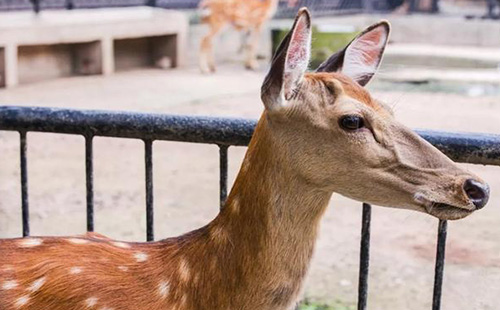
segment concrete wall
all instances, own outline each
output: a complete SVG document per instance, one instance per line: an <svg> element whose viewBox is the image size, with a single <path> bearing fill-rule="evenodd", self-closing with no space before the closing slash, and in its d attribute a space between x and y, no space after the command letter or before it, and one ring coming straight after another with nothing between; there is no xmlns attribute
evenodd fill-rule
<svg viewBox="0 0 500 310"><path fill-rule="evenodd" d="M73 74L111 74L115 69L124 70L145 66L176 67L179 58L191 65L197 65L200 41L208 30L206 25L196 24L190 26L187 41L183 28L188 22L185 14L147 8L106 10L77 10L70 12L46 12L43 19L34 19L30 16L19 13L26 21L26 26L15 28L9 20L13 15L0 16L0 33L0 87L10 80L9 86L17 84L16 76L19 71L19 82L25 83ZM315 25L351 25L361 29L383 18L390 20L393 25L393 32L390 40L394 43L417 43L433 45L444 45L494 47L500 47L500 22L488 20L468 20L458 17L418 15L405 16L393 15L356 15L313 19ZM214 51L217 63L226 62L242 64L244 55L239 52L242 42L242 34L227 26L214 41ZM271 56L271 45L270 34L272 28L289 28L293 20L272 20L262 32L258 54L266 60L261 62L262 66L266 66ZM96 25L91 14L99 14L94 17L102 20L102 24ZM5 75L6 68L14 68ZM40 42L38 47L32 47L36 42ZM20 46L19 51L15 49L16 45ZM19 70L15 68L19 62ZM53 19L56 23L50 23Z"/></svg>
<svg viewBox="0 0 500 310"><path fill-rule="evenodd" d="M24 46L18 46L18 66L19 84L25 84L50 79L75 75L102 74L102 59L100 42L90 42L88 43ZM126 39L114 40L114 66L117 71L131 70L135 68L159 66L164 68L173 66L173 59L164 59L165 52L175 44L175 35L170 36L164 36ZM4 67L3 47L0 51L0 86L2 86Z"/></svg>
<svg viewBox="0 0 500 310"><path fill-rule="evenodd" d="M74 75L81 75L98 74L102 73L101 66L102 59L100 42L91 42L87 43L64 44L46 45L24 46L18 46L18 78L20 84L30 83L43 80Z"/></svg>
<svg viewBox="0 0 500 310"><path fill-rule="evenodd" d="M114 8L94 10L44 11L35 16L30 12L18 12L0 13L0 46L2 50L0 68L0 72L6 72L0 82L7 87L13 87L20 83L28 83L46 79L68 76L74 74L112 74L117 66L120 71L136 67L156 65L165 68L180 66L184 64L186 37L188 29L188 20L184 13L147 7L133 7L131 8ZM116 44L118 51L113 49ZM114 59L115 54L119 59Z"/></svg>

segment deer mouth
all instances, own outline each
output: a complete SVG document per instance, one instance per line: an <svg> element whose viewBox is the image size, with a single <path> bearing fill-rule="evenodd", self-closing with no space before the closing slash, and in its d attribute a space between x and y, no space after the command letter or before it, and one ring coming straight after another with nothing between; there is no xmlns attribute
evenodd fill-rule
<svg viewBox="0 0 500 310"><path fill-rule="evenodd" d="M476 209L468 209L465 207L461 207L454 205L430 200L422 193L417 193L414 197L415 200L423 210L421 210L428 214L443 220L456 220L464 218L473 213Z"/></svg>
<svg viewBox="0 0 500 310"><path fill-rule="evenodd" d="M432 203L426 205L425 208L428 214L429 214L443 220L456 220L461 219L466 217L474 212L474 210L464 209L463 207L459 207L443 203L432 202Z"/></svg>

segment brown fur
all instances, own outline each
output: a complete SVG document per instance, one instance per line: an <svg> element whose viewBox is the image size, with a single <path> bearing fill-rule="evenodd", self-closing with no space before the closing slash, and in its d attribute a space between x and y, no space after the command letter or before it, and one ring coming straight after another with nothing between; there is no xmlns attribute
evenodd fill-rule
<svg viewBox="0 0 500 310"><path fill-rule="evenodd" d="M20 248L18 243L26 239L0 240L0 283L9 280L19 281L17 288L9 290L0 290L1 310L17 309L12 305L20 296L31 296L30 302L22 309L85 309L85 299L93 297L98 298L97 310L106 307L117 309L180 309L184 310L221 309L286 309L297 296L311 256L320 217L331 195L311 187L303 188L295 172L280 165L286 159L278 153L272 153L272 146L277 143L268 132L265 114L257 129L248 154L223 211L208 226L183 236L152 243L127 243L131 248L123 248L112 245L112 241L91 236L81 237L87 244L73 244L66 238L39 238L43 244L27 248ZM157 293L158 283L163 280L170 281L170 291L167 299L162 300ZM47 280L37 292L29 295L26 290L31 283L43 275ZM136 262L133 255L136 251L149 254L147 262ZM69 271L74 266L83 268L80 274L71 275ZM121 271L118 266L126 266L129 271ZM3 270L4 266L11 266L12 270Z"/></svg>
<svg viewBox="0 0 500 310"><path fill-rule="evenodd" d="M322 73L307 74L307 78L312 81L318 82L331 87L331 81L336 81L340 82L343 91L347 96L365 104L370 107L377 110L381 108L380 104L375 101L371 96L367 90L354 81L348 77L339 73L330 73L320 72Z"/></svg>

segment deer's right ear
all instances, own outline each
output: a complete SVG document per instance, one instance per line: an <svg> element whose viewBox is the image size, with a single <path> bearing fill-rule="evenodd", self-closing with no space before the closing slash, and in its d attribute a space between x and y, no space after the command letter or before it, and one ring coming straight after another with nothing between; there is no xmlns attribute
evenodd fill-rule
<svg viewBox="0 0 500 310"><path fill-rule="evenodd" d="M261 97L266 109L271 110L276 109L285 105L287 101L293 99L299 88L310 60L311 40L311 20L309 12L306 8L301 8L298 13L292 28L283 40L276 51L272 61L271 68L267 75L261 88Z"/></svg>
<svg viewBox="0 0 500 310"><path fill-rule="evenodd" d="M372 78L378 69L382 59L385 48L388 42L390 31L390 24L384 20L369 27L362 32L355 38L342 50L333 55L318 67L317 72L340 72L350 77L364 87Z"/></svg>

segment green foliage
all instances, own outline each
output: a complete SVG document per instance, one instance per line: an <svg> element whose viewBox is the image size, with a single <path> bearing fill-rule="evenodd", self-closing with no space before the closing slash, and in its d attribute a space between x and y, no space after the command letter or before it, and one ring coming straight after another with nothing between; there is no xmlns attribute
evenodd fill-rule
<svg viewBox="0 0 500 310"><path fill-rule="evenodd" d="M321 303L312 301L306 298L306 299L299 304L298 310L354 310L355 308L354 306L348 305L339 301L329 304Z"/></svg>
<svg viewBox="0 0 500 310"><path fill-rule="evenodd" d="M355 36L358 32L326 32L320 31L315 27L313 27L312 53L311 56L311 68L315 68L330 56L347 45ZM273 51L275 51L282 40L286 35L290 29L274 29L272 32Z"/></svg>

